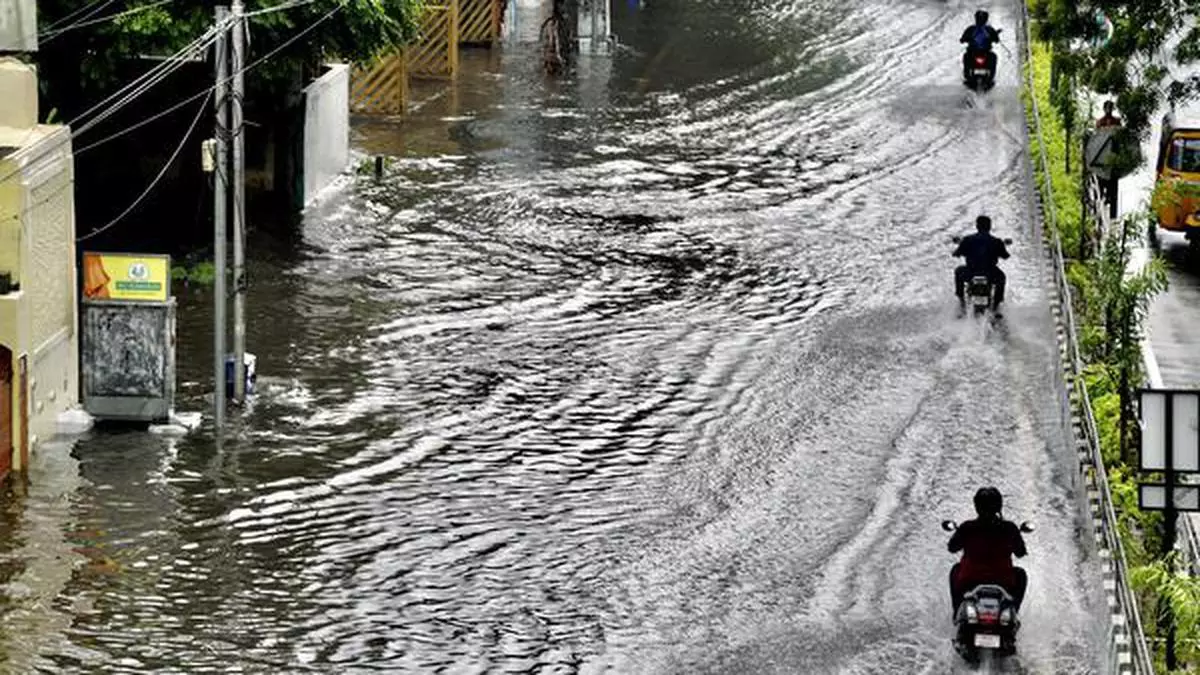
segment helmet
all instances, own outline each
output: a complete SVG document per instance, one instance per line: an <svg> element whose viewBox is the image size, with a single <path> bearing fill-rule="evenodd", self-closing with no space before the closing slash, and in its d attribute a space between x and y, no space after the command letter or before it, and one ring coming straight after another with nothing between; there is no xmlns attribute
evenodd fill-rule
<svg viewBox="0 0 1200 675"><path fill-rule="evenodd" d="M1002 510L1003 497L996 487L988 487L980 488L974 496L974 503L977 513L980 517L999 516Z"/></svg>
<svg viewBox="0 0 1200 675"><path fill-rule="evenodd" d="M978 25L983 25L987 24L989 17L988 13L984 10L977 10L975 14L975 20Z"/></svg>
<svg viewBox="0 0 1200 675"><path fill-rule="evenodd" d="M987 232L991 230L991 225L992 225L990 217L983 215L979 215L976 220L976 227L979 232Z"/></svg>

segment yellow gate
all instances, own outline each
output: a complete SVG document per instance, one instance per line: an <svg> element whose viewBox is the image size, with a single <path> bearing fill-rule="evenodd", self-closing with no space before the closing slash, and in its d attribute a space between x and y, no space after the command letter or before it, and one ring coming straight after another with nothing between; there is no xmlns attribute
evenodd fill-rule
<svg viewBox="0 0 1200 675"><path fill-rule="evenodd" d="M352 71L350 99L352 112L363 114L402 114L407 108L409 78L456 79L459 72L459 44L480 44L493 45L499 39L503 12L503 0L443 0L438 4L427 5L420 21L418 43L388 52L369 64L355 66Z"/></svg>
<svg viewBox="0 0 1200 675"><path fill-rule="evenodd" d="M458 49L459 45L460 13L459 0L449 0L440 4L426 5L426 12L422 18L419 43L407 50L407 68L410 75L414 77L442 79L455 79L458 73L459 57Z"/></svg>
<svg viewBox="0 0 1200 675"><path fill-rule="evenodd" d="M350 99L352 112L364 114L399 114L405 112L408 95L408 78L404 53L402 49L396 49L378 58L371 64L364 66L355 66L352 72Z"/></svg>
<svg viewBox="0 0 1200 675"><path fill-rule="evenodd" d="M460 24L461 28L459 42L463 44L480 45L492 45L499 39L500 35L502 12L502 0L460 0L461 4L460 13Z"/></svg>

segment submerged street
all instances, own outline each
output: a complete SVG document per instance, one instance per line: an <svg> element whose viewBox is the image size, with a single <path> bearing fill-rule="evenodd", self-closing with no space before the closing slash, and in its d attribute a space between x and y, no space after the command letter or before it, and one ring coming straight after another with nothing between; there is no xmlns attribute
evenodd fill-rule
<svg viewBox="0 0 1200 675"><path fill-rule="evenodd" d="M939 521L971 518L974 489L993 483L1005 494L1006 517L1033 523L1019 651L1004 672L1101 673L1106 623L1098 561L1087 558L1073 485L1075 459L1060 408L1057 342L1047 298L1045 260L1034 223L1018 64L1019 5L988 7L1003 39L996 89L979 98L961 86L958 38L976 6L950 1L650 0L642 10L617 2L613 26L624 46L615 58L583 60L577 74L558 83L543 78L533 45L467 55L459 90L426 103L402 123L362 122L353 140L364 153L398 156L379 183L366 176L309 211L297 242L252 241L247 346L258 358L258 396L217 445L210 424L182 440L135 431L93 431L68 449L37 456L28 495L8 505L0 547L0 671L210 672L239 666L248 672L969 673L950 646L949 555ZM967 233L981 211L993 216L996 236L1013 238L1005 319L996 330L955 316L950 236ZM180 409L210 412L212 294L189 288L179 296Z"/></svg>

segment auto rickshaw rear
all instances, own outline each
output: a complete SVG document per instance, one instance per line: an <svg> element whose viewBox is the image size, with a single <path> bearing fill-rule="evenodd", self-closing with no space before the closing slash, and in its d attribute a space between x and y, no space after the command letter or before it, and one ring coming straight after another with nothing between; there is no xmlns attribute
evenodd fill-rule
<svg viewBox="0 0 1200 675"><path fill-rule="evenodd" d="M1200 239L1200 123L1181 125L1175 120L1173 115L1167 115L1162 122L1159 149L1156 165L1156 182L1152 203L1160 227L1166 230L1183 233L1190 243L1198 244Z"/></svg>

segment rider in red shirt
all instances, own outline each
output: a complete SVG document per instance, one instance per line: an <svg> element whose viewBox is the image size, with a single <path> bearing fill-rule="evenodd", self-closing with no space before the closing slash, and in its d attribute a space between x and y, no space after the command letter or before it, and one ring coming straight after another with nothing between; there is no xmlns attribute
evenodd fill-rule
<svg viewBox="0 0 1200 675"><path fill-rule="evenodd" d="M1001 585L1012 595L1019 611L1029 581L1024 570L1013 565L1011 556L1024 557L1027 552L1019 526L1002 518L1002 496L995 487L984 487L976 493L973 501L979 518L964 522L956 529L948 544L950 553L964 552L961 561L953 566L950 575L952 606L955 615L965 593L976 585L990 583Z"/></svg>

